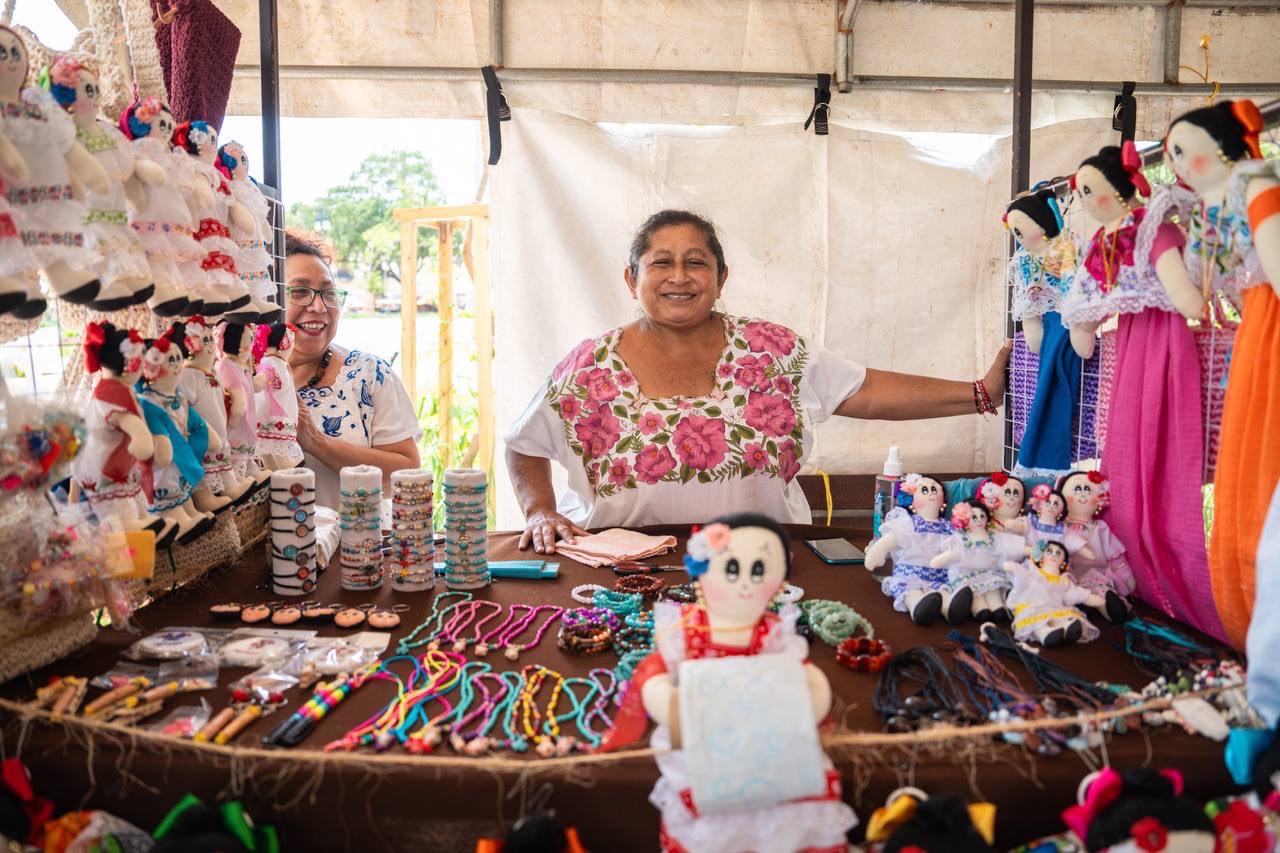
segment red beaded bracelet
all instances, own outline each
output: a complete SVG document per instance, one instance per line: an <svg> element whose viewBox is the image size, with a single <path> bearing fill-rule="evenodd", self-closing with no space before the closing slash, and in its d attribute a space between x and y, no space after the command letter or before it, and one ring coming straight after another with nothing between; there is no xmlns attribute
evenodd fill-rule
<svg viewBox="0 0 1280 853"><path fill-rule="evenodd" d="M977 412L984 415L989 414L998 414L998 410L991 399L982 379L974 380L973 387L973 392L975 408Z"/></svg>
<svg viewBox="0 0 1280 853"><path fill-rule="evenodd" d="M619 578L615 583L615 591L624 593L639 594L649 600L654 600L662 591L666 585L665 579L651 575L630 575Z"/></svg>
<svg viewBox="0 0 1280 853"><path fill-rule="evenodd" d="M845 638L836 648L836 659L839 664L853 671L876 673L884 669L892 656L892 649L886 641L862 636Z"/></svg>

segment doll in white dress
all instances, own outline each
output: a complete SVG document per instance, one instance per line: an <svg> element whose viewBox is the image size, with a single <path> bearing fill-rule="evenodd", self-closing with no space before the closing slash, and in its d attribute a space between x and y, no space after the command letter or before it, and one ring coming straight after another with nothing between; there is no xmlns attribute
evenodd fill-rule
<svg viewBox="0 0 1280 853"><path fill-rule="evenodd" d="M250 178L247 154L238 142L230 141L220 147L215 165L230 185L233 198L245 207L249 214L248 222L234 217L231 222L232 234L238 249L236 260L239 277L251 293L253 310L257 312L256 322L273 323L280 317L281 309L276 302L276 286L272 278L272 261L267 242L272 232L268 216L269 203L255 182Z"/></svg>
<svg viewBox="0 0 1280 853"><path fill-rule="evenodd" d="M1024 513L1027 496L1026 483L1021 479L1003 472L995 472L979 484L975 497L990 513L994 537L1004 560L1021 561L1025 556L1024 536L1028 518Z"/></svg>
<svg viewBox="0 0 1280 853"><path fill-rule="evenodd" d="M6 159L5 150L15 150L0 133L0 316L10 313L20 320L28 320L40 316L47 307L47 302L39 293L35 282L39 272L38 262L23 243L5 194L4 168L3 163Z"/></svg>
<svg viewBox="0 0 1280 853"><path fill-rule="evenodd" d="M893 559L892 573L881 582L882 593L893 598L895 610L909 614L916 624L929 624L941 613L968 614L972 601L970 593L952 593L947 570L931 566L932 559L945 550L953 531L949 522L941 517L946 499L945 489L937 479L919 474L908 474L896 485L898 505L887 514L881 526L881 536L867 548L865 567L873 571L883 566L888 557Z"/></svg>
<svg viewBox="0 0 1280 853"><path fill-rule="evenodd" d="M1095 559L1095 555L1084 537L1068 529L1065 521L1067 514L1067 501L1064 495L1046 484L1040 484L1033 488L1029 504L1032 511L1025 519L1024 555L1040 541L1052 541L1062 543L1072 557L1078 553L1085 559ZM1021 559L1012 558L1015 563Z"/></svg>
<svg viewBox="0 0 1280 853"><path fill-rule="evenodd" d="M258 377L263 379L263 385L256 395L257 413L257 446L259 455L268 469L275 470L296 467L303 461L304 455L297 439L298 401L294 383L285 355L292 346L293 332L285 323L262 324L257 327L253 348Z"/></svg>
<svg viewBox="0 0 1280 853"><path fill-rule="evenodd" d="M155 291L147 257L136 234L129 226L125 185L137 173L140 182L155 184L164 182L164 171L148 161L139 159L132 147L115 126L99 117L100 88L96 74L73 58L64 54L56 60L43 78L53 99L72 116L76 129L76 137L108 175L109 185L107 194L86 191L85 235L88 247L100 255L95 268L102 288L92 305L95 310L109 312L145 302Z"/></svg>
<svg viewBox="0 0 1280 853"><path fill-rule="evenodd" d="M1008 562L1004 568L1014 581L1006 601L1013 615L1013 629L1017 639L1052 647L1068 643L1091 642L1100 632L1078 608L1082 605L1097 608L1106 606L1103 597L1076 582L1068 568L1067 548L1060 542L1044 540L1038 543L1026 561L1020 563Z"/></svg>
<svg viewBox="0 0 1280 853"><path fill-rule="evenodd" d="M238 501L255 485L255 481L238 475L232 464L228 438L227 403L223 386L214 368L215 348L213 331L203 317L197 316L188 320L185 326L185 342L189 355L179 382L179 388L220 441L220 446L215 448L212 441L203 458L205 489L197 490L194 497L197 508L211 512L216 507L208 503L208 497L215 495Z"/></svg>
<svg viewBox="0 0 1280 853"><path fill-rule="evenodd" d="M100 287L94 267L98 255L86 246L83 222L86 208L73 194L73 180L96 193L108 192L108 177L93 157L76 141L74 124L43 88L27 87L28 59L24 43L13 30L0 25L0 132L12 145L0 152L0 168L8 175L6 196L21 239L40 265L56 296L71 303L87 304L97 297ZM24 303L41 298L33 286L24 287Z"/></svg>
<svg viewBox="0 0 1280 853"><path fill-rule="evenodd" d="M252 479L258 486L270 479L270 472L263 467L257 451L255 392L265 387L265 377L255 377L251 354L253 326L232 322L224 322L215 327L214 335L218 350L216 373L227 396L227 435L229 452L236 477Z"/></svg>
<svg viewBox="0 0 1280 853"><path fill-rule="evenodd" d="M1067 500L1066 531L1085 541L1088 553L1082 548L1077 551L1070 568L1072 574L1079 583L1105 599L1104 611L1108 619L1116 623L1127 619L1131 609L1127 599L1134 592L1136 581L1127 559L1125 544L1114 534L1106 521L1098 517L1107 505L1110 484L1105 475L1097 471L1085 472L1075 471L1063 477L1058 488Z"/></svg>
<svg viewBox="0 0 1280 853"><path fill-rule="evenodd" d="M969 598L972 616L982 623L1003 614L1006 592L1011 584L1001 568L1003 554L995 537L995 526L985 506L976 500L958 502L952 509L951 525L954 529L945 550L930 561L931 568L947 568L953 608L948 608L946 616L948 622L955 624L965 621L970 614L958 609L957 603Z"/></svg>

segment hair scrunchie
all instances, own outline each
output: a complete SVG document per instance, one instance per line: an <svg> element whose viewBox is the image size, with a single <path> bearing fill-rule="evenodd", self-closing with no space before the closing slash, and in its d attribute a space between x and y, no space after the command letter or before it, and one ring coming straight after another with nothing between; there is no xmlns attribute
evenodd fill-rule
<svg viewBox="0 0 1280 853"><path fill-rule="evenodd" d="M1127 174L1137 190L1144 196L1149 197L1151 193L1151 186L1142 172L1142 158L1133 141L1129 140L1123 143L1121 147L1121 164Z"/></svg>
<svg viewBox="0 0 1280 853"><path fill-rule="evenodd" d="M1243 140L1252 157L1256 159L1263 159L1260 143L1260 134L1265 126L1261 112L1253 101L1246 99L1232 101L1231 112L1236 121L1244 128Z"/></svg>

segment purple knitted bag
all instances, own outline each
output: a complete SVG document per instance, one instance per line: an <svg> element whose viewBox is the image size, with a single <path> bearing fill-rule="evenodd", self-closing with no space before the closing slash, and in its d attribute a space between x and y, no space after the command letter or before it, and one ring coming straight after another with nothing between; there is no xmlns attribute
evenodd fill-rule
<svg viewBox="0 0 1280 853"><path fill-rule="evenodd" d="M156 41L170 107L177 122L203 120L220 129L226 111L241 34L233 22L221 12L211 0L151 0L154 15L173 16L169 24L156 26Z"/></svg>

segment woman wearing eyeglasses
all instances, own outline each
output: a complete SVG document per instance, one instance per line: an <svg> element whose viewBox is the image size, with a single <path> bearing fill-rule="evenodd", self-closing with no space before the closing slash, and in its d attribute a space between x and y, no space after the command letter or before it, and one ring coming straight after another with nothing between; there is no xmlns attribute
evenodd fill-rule
<svg viewBox="0 0 1280 853"><path fill-rule="evenodd" d="M337 506L339 487L338 471L347 465L375 465L383 470L385 479L393 470L418 467L420 459L417 444L421 434L410 398L386 361L371 354L350 350L335 344L341 308L348 292L335 287L329 265L330 259L318 244L289 233L286 237L285 287L286 320L298 330L288 358L300 405L298 440L305 454L305 465L316 472L316 497L319 504L333 508Z"/></svg>

